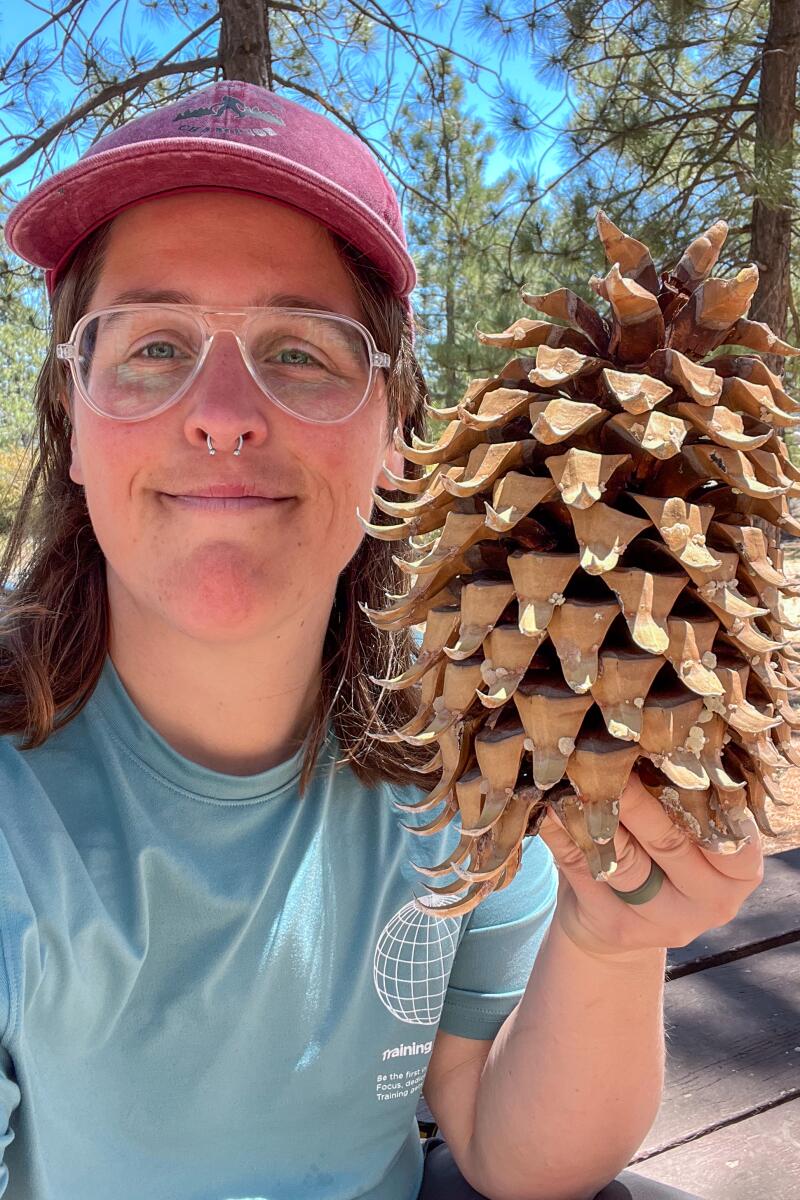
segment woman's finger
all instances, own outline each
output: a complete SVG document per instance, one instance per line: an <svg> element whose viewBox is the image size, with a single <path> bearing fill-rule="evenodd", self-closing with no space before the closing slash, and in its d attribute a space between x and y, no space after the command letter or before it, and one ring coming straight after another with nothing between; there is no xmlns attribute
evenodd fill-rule
<svg viewBox="0 0 800 1200"><path fill-rule="evenodd" d="M699 846L689 838L688 834L673 822L661 804L644 786L634 772L630 778L620 798L620 821L647 853L669 876L674 885L685 895L706 895L723 879L741 883L746 887L756 885L763 873L763 856L758 827L749 809L738 821L750 839L734 853L724 853ZM621 862L613 882L624 890L635 885L626 878L626 864Z"/></svg>

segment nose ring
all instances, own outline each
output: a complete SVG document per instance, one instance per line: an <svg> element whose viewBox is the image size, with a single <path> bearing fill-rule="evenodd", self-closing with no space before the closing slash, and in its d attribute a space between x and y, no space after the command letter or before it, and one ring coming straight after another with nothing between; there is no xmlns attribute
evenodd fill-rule
<svg viewBox="0 0 800 1200"><path fill-rule="evenodd" d="M216 455L216 449L213 445L213 443L210 433L207 436L207 441L208 451L210 455ZM240 455L243 443L243 436L239 434L237 447L233 452L236 457Z"/></svg>

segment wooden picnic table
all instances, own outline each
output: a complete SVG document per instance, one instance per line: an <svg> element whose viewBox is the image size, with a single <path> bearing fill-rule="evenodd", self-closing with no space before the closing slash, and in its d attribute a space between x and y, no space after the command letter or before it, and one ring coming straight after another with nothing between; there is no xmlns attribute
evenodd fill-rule
<svg viewBox="0 0 800 1200"><path fill-rule="evenodd" d="M800 1200L800 848L766 857L764 881L743 906L735 920L708 932L687 946L668 951L665 996L667 1063L663 1100L656 1121L628 1168L708 1200ZM418 1115L422 1137L436 1131L423 1100Z"/></svg>
<svg viewBox="0 0 800 1200"><path fill-rule="evenodd" d="M733 921L668 954L665 1017L667 1037L667 1070L663 1100L656 1122L631 1163L632 1170L712 1200L800 1200L800 848L766 857L764 879Z"/></svg>

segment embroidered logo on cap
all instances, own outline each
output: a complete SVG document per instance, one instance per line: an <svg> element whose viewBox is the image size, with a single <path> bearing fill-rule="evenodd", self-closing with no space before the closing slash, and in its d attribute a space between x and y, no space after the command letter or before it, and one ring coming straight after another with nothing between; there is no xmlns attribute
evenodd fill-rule
<svg viewBox="0 0 800 1200"><path fill-rule="evenodd" d="M235 97L227 95L216 106L185 108L176 113L172 120L181 124L180 134L224 137L233 134L237 136L268 137L276 136L276 132L270 125L286 126L283 118L269 109L248 105Z"/></svg>

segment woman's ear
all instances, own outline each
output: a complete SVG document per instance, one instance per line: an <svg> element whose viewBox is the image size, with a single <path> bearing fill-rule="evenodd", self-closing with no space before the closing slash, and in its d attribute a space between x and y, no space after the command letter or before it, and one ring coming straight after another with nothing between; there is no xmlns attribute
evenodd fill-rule
<svg viewBox="0 0 800 1200"><path fill-rule="evenodd" d="M383 462L383 466L373 486L388 490L395 490L395 485L386 474L386 468L397 477L403 477L405 460L401 452L391 442L387 448ZM403 431L399 423L396 430L402 437Z"/></svg>
<svg viewBox="0 0 800 1200"><path fill-rule="evenodd" d="M70 399L66 394L62 393L59 399L62 406L70 419L71 429L70 439L71 459L69 474L71 480L80 486L85 486L85 481L83 476L77 439L77 435L73 419L73 405Z"/></svg>

